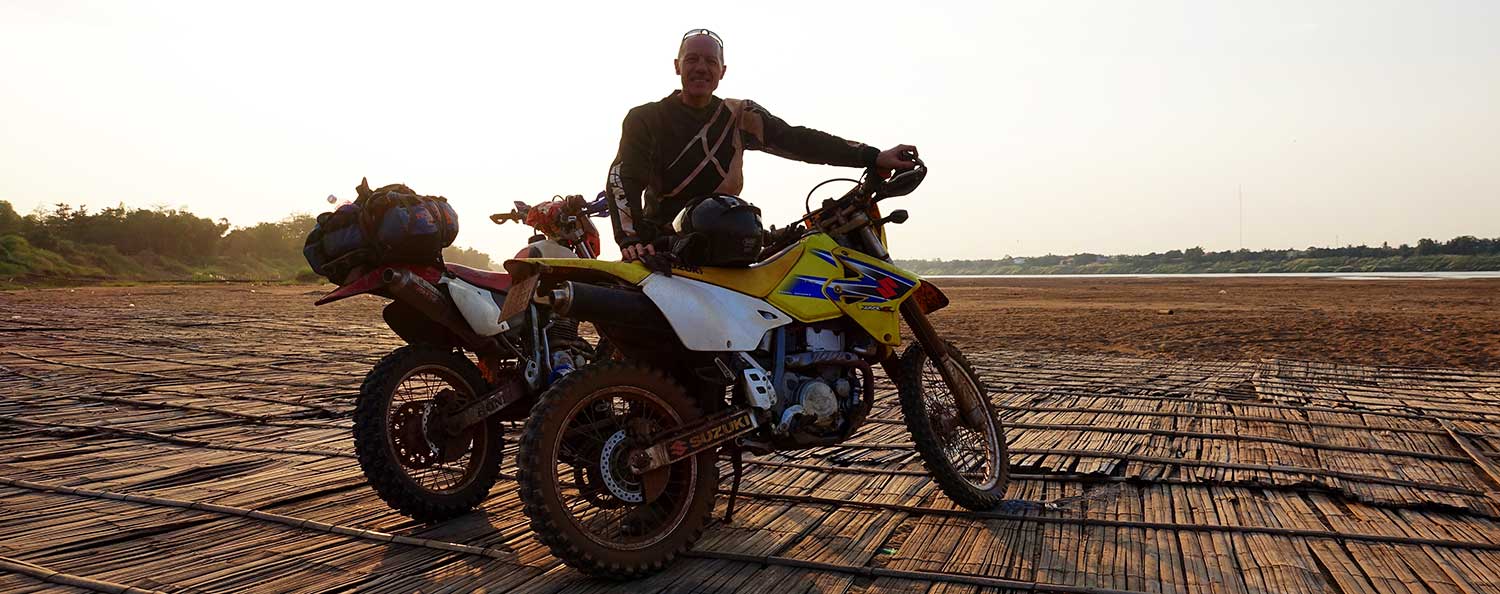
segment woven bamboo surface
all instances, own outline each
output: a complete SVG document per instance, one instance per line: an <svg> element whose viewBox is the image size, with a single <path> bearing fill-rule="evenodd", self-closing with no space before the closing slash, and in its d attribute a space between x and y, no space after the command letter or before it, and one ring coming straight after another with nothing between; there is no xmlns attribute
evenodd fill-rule
<svg viewBox="0 0 1500 594"><path fill-rule="evenodd" d="M561 565L532 536L510 480L502 479L480 511L437 526L418 525L389 510L368 488L353 458L349 415L360 378L379 356L398 345L368 297L314 310L306 290L229 288L0 293L0 592L916 592L1493 593L1500 585L1500 372L1360 367L1287 360L1193 362L1016 352L965 344L1008 424L1013 478L1004 507L984 515L957 510L922 472L888 383L883 382L873 421L847 445L753 460L734 524L714 523L692 553L659 576L624 585L590 580ZM513 445L502 472L513 477Z"/></svg>

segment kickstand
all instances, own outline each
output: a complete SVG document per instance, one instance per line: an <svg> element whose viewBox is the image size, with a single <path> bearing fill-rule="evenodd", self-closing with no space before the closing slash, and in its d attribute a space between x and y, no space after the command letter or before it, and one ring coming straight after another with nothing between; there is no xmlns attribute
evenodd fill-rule
<svg viewBox="0 0 1500 594"><path fill-rule="evenodd" d="M731 453L730 457L732 473L732 479L730 492L723 521L727 524L732 523L736 500L740 490L741 480L743 473L743 449L737 446L730 448Z"/></svg>

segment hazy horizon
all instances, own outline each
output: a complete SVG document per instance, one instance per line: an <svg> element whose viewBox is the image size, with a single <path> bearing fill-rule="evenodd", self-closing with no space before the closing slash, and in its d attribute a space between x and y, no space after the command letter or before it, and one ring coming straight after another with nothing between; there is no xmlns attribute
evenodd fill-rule
<svg viewBox="0 0 1500 594"><path fill-rule="evenodd" d="M1500 44L1490 29L1500 20L1500 2L1171 3L1032 5L952 4L915 10L903 3L840 10L820 4L763 3L755 10L697 3L650 11L615 4L422 9L361 3L221 5L175 2L8 2L0 4L0 57L8 82L0 91L0 196L23 213L54 203L177 207L242 225L327 209L327 194L349 199L361 177L449 197L463 218L459 243L502 258L518 250L528 231L488 224L487 214L562 193L597 194L617 144L620 119L631 106L661 98L677 86L670 62L682 30L705 26L725 36L728 71L718 95L753 99L788 121L884 147L903 142L919 145L933 172L917 194L887 204L911 211L911 222L891 230L896 258L955 260L1080 253L1141 254L1200 246L1213 252L1241 248L1239 194L1243 190L1243 246L1251 251L1500 236ZM799 215L806 190L821 180L857 172L747 153L745 195L779 225Z"/></svg>

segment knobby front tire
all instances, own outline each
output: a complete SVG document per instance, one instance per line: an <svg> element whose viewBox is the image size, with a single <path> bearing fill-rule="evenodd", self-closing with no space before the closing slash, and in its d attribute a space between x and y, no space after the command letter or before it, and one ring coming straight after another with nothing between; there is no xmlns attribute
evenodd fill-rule
<svg viewBox="0 0 1500 594"><path fill-rule="evenodd" d="M982 400L986 419L983 427L969 427L963 422L953 390L944 381L933 360L919 343L914 343L901 355L897 387L904 418L918 452L926 467L947 496L964 508L976 511L992 510L1002 502L1007 481L1009 464L1002 422L987 396ZM983 384L963 354L956 346L944 341L944 345L959 368L978 389L979 394L987 394Z"/></svg>

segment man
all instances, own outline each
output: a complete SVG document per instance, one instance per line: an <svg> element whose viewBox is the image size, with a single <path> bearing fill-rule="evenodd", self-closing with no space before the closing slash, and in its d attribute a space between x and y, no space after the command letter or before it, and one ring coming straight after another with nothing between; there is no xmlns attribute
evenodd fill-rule
<svg viewBox="0 0 1500 594"><path fill-rule="evenodd" d="M723 42L718 35L705 29L694 29L683 36L674 67L681 80L681 89L661 100L635 107L625 117L618 153L608 176L609 203L615 236L626 262L654 254L653 240L672 233L671 221L691 199L711 194L739 194L743 186L742 165L744 149L758 150L805 162L850 167L874 167L884 170L912 168L913 163L900 157L903 152L917 153L915 147L902 144L885 151L808 128L791 126L750 100L722 99L713 95L725 72Z"/></svg>

